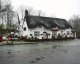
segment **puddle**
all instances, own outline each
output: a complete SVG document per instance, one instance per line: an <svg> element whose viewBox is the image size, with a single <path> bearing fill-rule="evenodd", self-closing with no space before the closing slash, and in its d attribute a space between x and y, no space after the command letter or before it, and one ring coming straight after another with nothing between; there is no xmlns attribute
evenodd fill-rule
<svg viewBox="0 0 80 64"><path fill-rule="evenodd" d="M39 61L44 60L44 57L39 57L35 58L35 60L29 62L31 63L35 63Z"/></svg>
<svg viewBox="0 0 80 64"><path fill-rule="evenodd" d="M13 52L9 51L8 50L7 54L11 54Z"/></svg>
<svg viewBox="0 0 80 64"><path fill-rule="evenodd" d="M30 63L36 63L36 61L30 61Z"/></svg>

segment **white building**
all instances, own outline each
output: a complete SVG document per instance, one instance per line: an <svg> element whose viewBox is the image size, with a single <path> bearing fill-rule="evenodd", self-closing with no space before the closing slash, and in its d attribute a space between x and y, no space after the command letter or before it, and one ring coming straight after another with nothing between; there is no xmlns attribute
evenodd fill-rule
<svg viewBox="0 0 80 64"><path fill-rule="evenodd" d="M48 17L34 16L30 16L29 17L28 12L26 9L25 14L25 19L21 21L19 29L20 35L21 36L29 38L33 37L31 38L45 39L47 39L56 38L60 36L63 38L68 37L76 37L76 36L75 32L72 31L72 27L71 26L65 19L55 18Z"/></svg>

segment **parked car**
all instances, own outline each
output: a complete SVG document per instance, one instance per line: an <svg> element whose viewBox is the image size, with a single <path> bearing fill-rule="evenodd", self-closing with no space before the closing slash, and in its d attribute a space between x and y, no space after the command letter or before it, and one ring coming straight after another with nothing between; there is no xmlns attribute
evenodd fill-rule
<svg viewBox="0 0 80 64"><path fill-rule="evenodd" d="M3 40L3 36L1 34L0 36L0 42L4 41Z"/></svg>
<svg viewBox="0 0 80 64"><path fill-rule="evenodd" d="M9 39L5 36L3 36L3 41L5 41Z"/></svg>
<svg viewBox="0 0 80 64"><path fill-rule="evenodd" d="M9 37L7 37L9 41L14 40L19 40L18 36L17 36L13 34L9 35L7 36Z"/></svg>

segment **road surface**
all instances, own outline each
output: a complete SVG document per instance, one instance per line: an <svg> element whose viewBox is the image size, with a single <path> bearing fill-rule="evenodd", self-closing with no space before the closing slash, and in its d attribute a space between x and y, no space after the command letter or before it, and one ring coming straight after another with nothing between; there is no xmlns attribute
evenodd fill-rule
<svg viewBox="0 0 80 64"><path fill-rule="evenodd" d="M8 45L0 46L0 64L80 64L80 41L79 39L75 39L75 40L58 41L52 42L42 42L38 44L29 44L15 45Z"/></svg>

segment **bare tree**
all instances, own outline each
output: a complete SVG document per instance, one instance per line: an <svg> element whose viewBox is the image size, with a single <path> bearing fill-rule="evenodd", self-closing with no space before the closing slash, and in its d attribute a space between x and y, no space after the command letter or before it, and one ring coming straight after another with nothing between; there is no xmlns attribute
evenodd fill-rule
<svg viewBox="0 0 80 64"><path fill-rule="evenodd" d="M25 11L27 8L28 12L28 15L34 15L35 10L31 7L28 7L21 5L18 10L18 14L22 17L19 17L23 20L25 15Z"/></svg>
<svg viewBox="0 0 80 64"><path fill-rule="evenodd" d="M80 37L80 17L77 15L72 16L69 20L69 24L70 23L74 30L76 30L77 37Z"/></svg>
<svg viewBox="0 0 80 64"><path fill-rule="evenodd" d="M40 9L38 12L39 17L40 16L45 16L45 12L42 12Z"/></svg>
<svg viewBox="0 0 80 64"><path fill-rule="evenodd" d="M2 30L4 27L4 18L6 9L5 6L4 2L1 0L0 1L0 31L2 34Z"/></svg>
<svg viewBox="0 0 80 64"><path fill-rule="evenodd" d="M6 15L6 19L5 17L6 21L6 25L8 32L11 31L13 22L14 12L10 1L8 1L10 0L6 1L5 7L6 9L6 13L5 11Z"/></svg>
<svg viewBox="0 0 80 64"><path fill-rule="evenodd" d="M27 7L26 9L28 10L28 14L30 15L34 15L35 10L31 7Z"/></svg>

